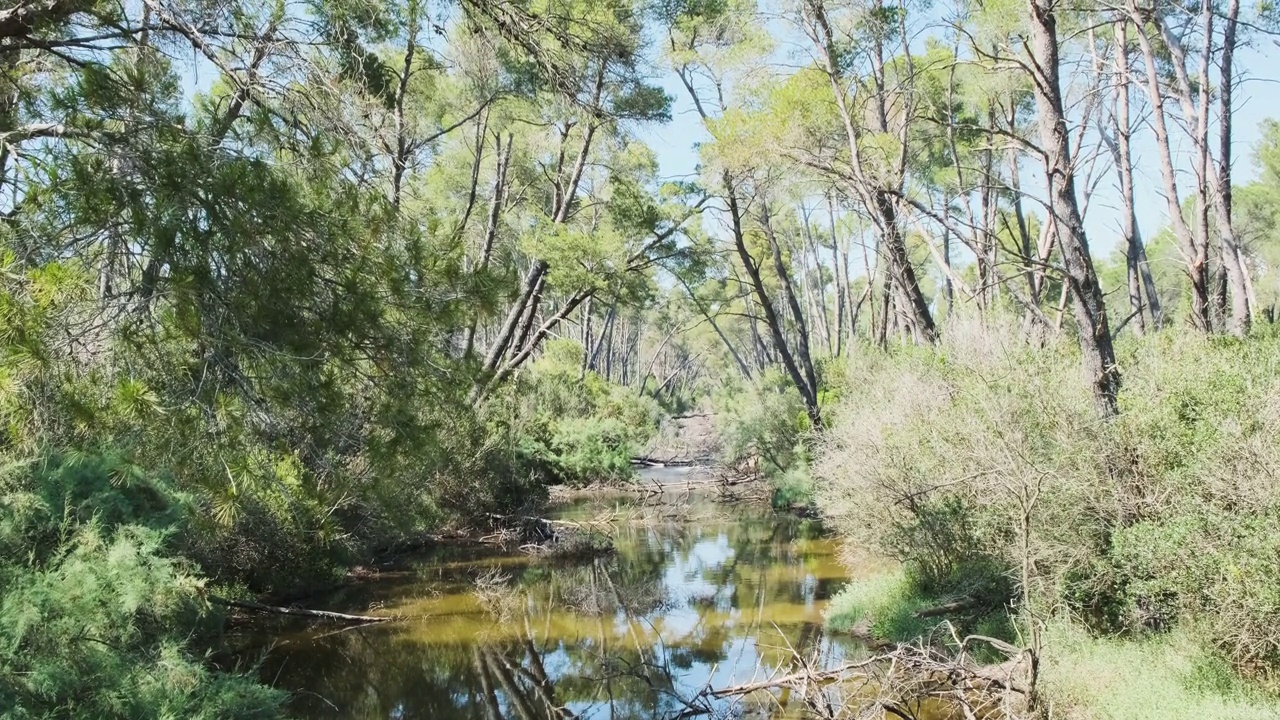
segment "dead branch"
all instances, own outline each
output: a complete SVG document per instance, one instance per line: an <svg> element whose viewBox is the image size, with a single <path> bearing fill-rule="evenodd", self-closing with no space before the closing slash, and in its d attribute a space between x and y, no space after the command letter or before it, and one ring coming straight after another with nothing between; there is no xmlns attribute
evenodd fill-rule
<svg viewBox="0 0 1280 720"><path fill-rule="evenodd" d="M213 595L206 595L209 601L216 604L263 613L308 617L351 623L382 623L397 620L397 616L375 616L359 615L292 607L271 606L250 601L242 601L232 600Z"/></svg>

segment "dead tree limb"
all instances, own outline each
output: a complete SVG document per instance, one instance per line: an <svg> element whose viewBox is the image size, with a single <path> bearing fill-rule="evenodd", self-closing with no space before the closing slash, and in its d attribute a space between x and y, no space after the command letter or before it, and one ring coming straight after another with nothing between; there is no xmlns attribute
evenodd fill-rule
<svg viewBox="0 0 1280 720"><path fill-rule="evenodd" d="M231 600L214 595L206 596L210 602L224 606L238 608L262 613L309 617L352 623L381 623L399 619L393 616L375 616L359 615L292 607L271 606L250 601Z"/></svg>

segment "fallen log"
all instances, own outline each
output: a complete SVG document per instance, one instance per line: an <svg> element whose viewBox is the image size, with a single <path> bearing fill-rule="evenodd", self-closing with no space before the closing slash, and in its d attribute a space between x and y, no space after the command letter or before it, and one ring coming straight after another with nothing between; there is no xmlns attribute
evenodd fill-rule
<svg viewBox="0 0 1280 720"><path fill-rule="evenodd" d="M242 601L232 600L213 595L206 595L210 602L229 607L233 607L262 613L309 617L352 623L381 623L398 619L393 616L375 616L359 615L292 607L271 606L250 601Z"/></svg>
<svg viewBox="0 0 1280 720"><path fill-rule="evenodd" d="M767 690L804 685L804 684L833 682L842 679L846 672L861 666L866 663L857 663L823 671L805 671L760 681L736 685L729 687L711 690L711 695L718 698L744 695L763 690Z"/></svg>
<svg viewBox="0 0 1280 720"><path fill-rule="evenodd" d="M634 465L653 468L664 468L668 467L675 468L710 467L715 458L708 457L669 456L665 457L657 456L632 456L629 461Z"/></svg>
<svg viewBox="0 0 1280 720"><path fill-rule="evenodd" d="M981 608L984 603L978 599L966 597L954 601L923 609L914 613L915 618L928 618L935 617L974 610Z"/></svg>

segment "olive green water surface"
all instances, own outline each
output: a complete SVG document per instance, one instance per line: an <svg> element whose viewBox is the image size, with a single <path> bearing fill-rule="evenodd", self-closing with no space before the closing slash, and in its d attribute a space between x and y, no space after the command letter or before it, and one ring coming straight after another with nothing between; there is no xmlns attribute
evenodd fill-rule
<svg viewBox="0 0 1280 720"><path fill-rule="evenodd" d="M704 497L668 505L622 497L596 497L557 508L553 517L595 522L613 537L616 553L576 562L545 559L517 550L447 548L419 558L411 571L392 573L312 603L334 610L398 614L406 620L357 628L254 626L248 652L260 656L263 679L294 693L290 708L296 717L373 719L546 718L556 706L580 718L675 718L686 710L684 702L705 686L723 687L760 677L793 658L793 650L834 664L856 648L822 634L822 614L827 600L847 577L836 556L837 542L824 534L818 522L755 507L722 505ZM755 717L793 715L783 694L782 707L767 698L756 701Z"/></svg>

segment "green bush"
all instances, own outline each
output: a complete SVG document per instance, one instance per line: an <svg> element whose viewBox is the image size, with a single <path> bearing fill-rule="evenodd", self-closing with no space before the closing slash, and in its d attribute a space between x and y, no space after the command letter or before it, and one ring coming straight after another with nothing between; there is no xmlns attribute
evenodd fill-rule
<svg viewBox="0 0 1280 720"><path fill-rule="evenodd" d="M803 451L800 446L801 438L809 428L802 401L788 379L777 369L772 368L761 374L754 385L732 385L723 389L715 399L722 446L721 463L730 467L753 468L767 478L782 477L791 467L798 453Z"/></svg>
<svg viewBox="0 0 1280 720"><path fill-rule="evenodd" d="M1094 433L1090 406L1077 375L1065 373L1025 343L1002 343L989 329L953 327L946 345L938 349L901 349L889 355L869 354L851 361L849 385L860 387L832 412L832 427L823 435L814 466L820 507L855 543L901 561L923 587L948 593L967 567L996 567L995 574L1016 577L1026 557L1052 562L1093 541L1087 523L1052 538L1041 534L1038 526L1048 506L1071 507L1088 495L1087 488L1056 481L1064 477L1091 477L1103 464L1091 451Z"/></svg>
<svg viewBox="0 0 1280 720"><path fill-rule="evenodd" d="M530 458L543 467L554 480L580 486L595 481L614 481L629 478L631 471L631 458L635 447L629 442L630 430L624 423L616 419L582 418L566 418L554 423L549 429L549 436L544 443L531 438L525 448Z"/></svg>
<svg viewBox="0 0 1280 720"><path fill-rule="evenodd" d="M993 321L984 326L954 325L937 348L896 350L852 360L848 385L863 388L840 402L813 462L819 504L832 521L858 544L899 560L922 592L1023 600L1025 611L1042 618L1065 609L1097 631L1137 633L1186 625L1238 670L1272 681L1280 660L1280 442L1280 340L1262 337L1244 341L1212 339L1169 330L1120 347L1124 376L1120 417L1105 423L1096 418L1071 345L1031 346L1015 329Z"/></svg>
<svg viewBox="0 0 1280 720"><path fill-rule="evenodd" d="M804 456L802 447L785 472L772 478L771 482L773 489L771 497L771 504L776 509L782 510L798 506L806 506L811 503L814 491L813 480L807 460Z"/></svg>
<svg viewBox="0 0 1280 720"><path fill-rule="evenodd" d="M517 417L514 431L523 462L547 482L581 485L596 481L618 481L628 479L632 475L631 459L657 431L663 413L655 401L626 388L610 385L594 372L581 372L581 345L562 339L548 344L546 353L534 363L529 376L509 390L507 411Z"/></svg>
<svg viewBox="0 0 1280 720"><path fill-rule="evenodd" d="M189 562L172 554L173 539L185 519L184 505L167 484L116 458L79 454L10 465L0 482L0 709L0 716L13 719L70 717L135 719L150 718L265 719L279 716L283 695L243 677L214 672L186 648L189 637L209 628L210 612L203 598L204 584Z"/></svg>
<svg viewBox="0 0 1280 720"><path fill-rule="evenodd" d="M886 642L910 642L932 634L944 618L917 616L920 611L954 601L958 592L973 591L980 602L945 618L953 622L960 633L977 633L1013 642L1015 634L1008 610L998 599L1008 592L1006 579L992 568L975 565L964 569L963 575L946 586L926 585L922 578L903 567L873 573L853 579L833 597L826 613L825 621L828 628L837 632L865 632L875 639ZM997 598L996 602L982 602L983 595Z"/></svg>

